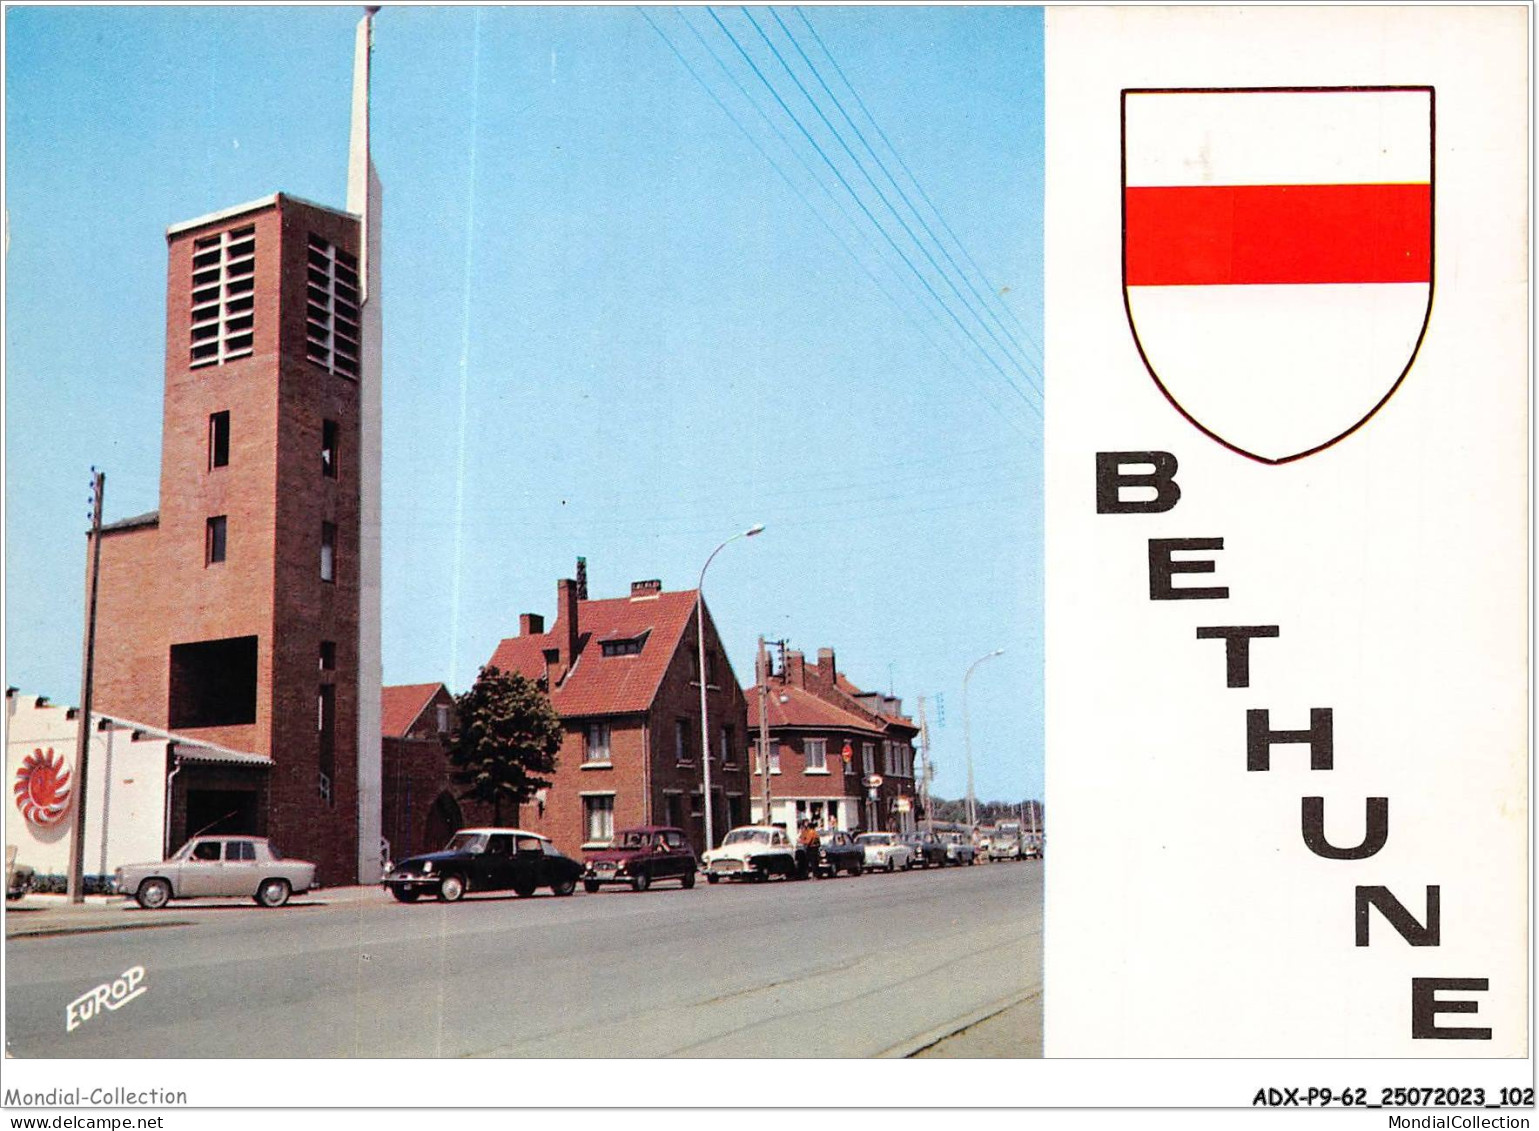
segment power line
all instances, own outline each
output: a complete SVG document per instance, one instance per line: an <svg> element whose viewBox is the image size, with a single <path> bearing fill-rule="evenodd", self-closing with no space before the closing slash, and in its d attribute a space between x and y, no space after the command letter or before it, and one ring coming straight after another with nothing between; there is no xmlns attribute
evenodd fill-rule
<svg viewBox="0 0 1539 1131"><path fill-rule="evenodd" d="M696 82L771 165L781 178L879 291L942 358L964 377L993 412L1013 428L1025 435L1030 435L989 396L966 368L958 364L923 328L881 282L790 177L780 163L771 156L703 78L645 8L637 8L640 13ZM858 223L812 171L795 147L731 72L690 21L675 8L679 18L749 103L834 204L849 223L859 231Z"/></svg>
<svg viewBox="0 0 1539 1131"><path fill-rule="evenodd" d="M732 43L765 87L850 195L861 211L908 267L910 271L935 301L974 345L980 355L1036 414L1041 417L1041 407L1022 391L936 292L929 282L892 238L891 234L877 220L865 203L821 145L811 134L738 40L711 8L706 8L707 13Z"/></svg>
<svg viewBox="0 0 1539 1131"><path fill-rule="evenodd" d="M752 15L744 8L744 13L755 26L824 123L833 133L848 157L853 161L865 179L959 302L971 313L978 323L1032 387L1040 400L1042 392L1031 375L1010 352L1009 348L990 327L974 304L962 295L945 271L867 170L864 164L844 140L837 129L827 118ZM773 7L768 11L830 100L912 213L952 265L953 269L959 271L932 230L920 215L867 140L784 22ZM1018 353L1025 354L1001 324L1000 328Z"/></svg>
<svg viewBox="0 0 1539 1131"><path fill-rule="evenodd" d="M865 116L914 187L963 256L984 284L984 289L1015 323L1040 358L1042 351L1041 346L1009 305L1001 300L984 273L923 187L898 150L876 120L803 10L797 7L797 12Z"/></svg>

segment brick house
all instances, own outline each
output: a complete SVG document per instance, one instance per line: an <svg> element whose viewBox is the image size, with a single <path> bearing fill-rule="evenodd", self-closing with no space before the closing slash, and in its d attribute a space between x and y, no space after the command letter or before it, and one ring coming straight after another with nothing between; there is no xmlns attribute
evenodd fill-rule
<svg viewBox="0 0 1539 1131"><path fill-rule="evenodd" d="M449 777L448 744L456 723L454 698L443 683L385 686L381 696L382 832L393 861L442 848L453 832L468 825L491 822L489 808L461 800Z"/></svg>
<svg viewBox="0 0 1539 1131"><path fill-rule="evenodd" d="M861 690L838 671L833 650L820 649L816 663L808 665L802 652L789 651L782 671L771 674L764 690L770 749L771 820L793 829L804 819L844 829L907 831L913 829L916 813L913 740L919 729L902 713L900 699ZM752 769L754 817L762 820L763 771L755 752ZM749 690L750 722L758 726L758 687ZM875 773L883 779L874 799L862 781Z"/></svg>
<svg viewBox="0 0 1539 1131"><path fill-rule="evenodd" d="M643 824L673 825L686 830L697 853L706 847L696 622L696 590L664 592L659 581L634 582L629 597L587 600L575 580L558 581L556 621L547 633L542 617L528 612L520 617L519 636L501 640L488 665L543 682L566 729L552 784L517 816L519 826L548 835L562 852L576 856L584 846L605 843L614 829ZM709 723L714 837L719 841L728 829L747 820L746 707L744 697L705 607L706 685Z"/></svg>

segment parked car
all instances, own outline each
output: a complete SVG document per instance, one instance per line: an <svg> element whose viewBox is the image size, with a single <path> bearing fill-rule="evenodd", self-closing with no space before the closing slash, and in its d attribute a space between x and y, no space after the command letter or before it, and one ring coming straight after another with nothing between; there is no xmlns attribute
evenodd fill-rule
<svg viewBox="0 0 1539 1131"><path fill-rule="evenodd" d="M1041 859L1044 853L1042 840L1038 837L1029 837L1023 842L1022 853L1022 859Z"/></svg>
<svg viewBox="0 0 1539 1131"><path fill-rule="evenodd" d="M947 862L958 866L975 864L977 859L977 852L970 839L962 833L947 833L943 838L947 854Z"/></svg>
<svg viewBox="0 0 1539 1131"><path fill-rule="evenodd" d="M834 877L842 871L858 877L865 869L865 849L843 830L831 829L819 831L820 857L812 866L812 875Z"/></svg>
<svg viewBox="0 0 1539 1131"><path fill-rule="evenodd" d="M6 893L6 900L11 901L19 900L32 890L35 880L35 871L30 865L18 864L13 866L8 875Z"/></svg>
<svg viewBox="0 0 1539 1131"><path fill-rule="evenodd" d="M923 832L906 834L901 838L904 844L908 845L912 853L912 865L927 868L933 866L943 866L948 862L949 856L946 845L936 834Z"/></svg>
<svg viewBox="0 0 1539 1131"><path fill-rule="evenodd" d="M990 841L987 851L988 858L992 861L1020 860L1022 856L1022 841L1017 837L1009 837L996 835Z"/></svg>
<svg viewBox="0 0 1539 1131"><path fill-rule="evenodd" d="M314 886L315 863L285 858L267 839L253 836L207 835L193 837L165 862L123 865L114 872L114 889L120 894L133 897L144 909L160 909L173 899L221 896L248 896L264 907L281 907L294 894L302 894Z"/></svg>
<svg viewBox="0 0 1539 1131"><path fill-rule="evenodd" d="M548 887L556 896L571 896L583 871L582 865L558 852L547 837L518 829L487 827L457 831L443 851L411 857L396 864L381 882L398 901L411 902L430 892L445 902L455 902L468 892L511 890L520 897L532 896L539 887Z"/></svg>
<svg viewBox="0 0 1539 1131"><path fill-rule="evenodd" d="M785 829L777 826L746 826L731 830L723 840L721 845L702 854L701 860L708 882L713 884L724 878L767 880L772 874L790 878L804 878L810 873L805 851L792 842Z"/></svg>
<svg viewBox="0 0 1539 1131"><path fill-rule="evenodd" d="M870 870L883 870L891 872L901 868L909 871L914 865L914 849L893 833L864 833L855 838L857 844L862 847L865 867Z"/></svg>
<svg viewBox="0 0 1539 1131"><path fill-rule="evenodd" d="M650 826L622 830L615 833L608 848L587 852L582 878L585 890L590 893L597 892L602 884L627 884L638 892L645 891L655 880L678 879L684 889L693 888L698 864L682 829Z"/></svg>

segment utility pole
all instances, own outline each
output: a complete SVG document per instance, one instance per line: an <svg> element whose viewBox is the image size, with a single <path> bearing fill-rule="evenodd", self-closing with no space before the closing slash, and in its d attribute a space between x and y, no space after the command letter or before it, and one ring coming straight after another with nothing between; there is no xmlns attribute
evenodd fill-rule
<svg viewBox="0 0 1539 1131"><path fill-rule="evenodd" d="M83 902L84 841L88 756L91 731L94 654L100 550L101 521L105 474L92 467L92 520L88 556L88 599L83 650L82 700L77 742L77 763L75 785L75 819L70 851L67 891L69 902L76 905ZM103 820L105 824L106 812L104 807Z"/></svg>
<svg viewBox="0 0 1539 1131"><path fill-rule="evenodd" d="M929 737L925 707L925 698L921 695L918 700L918 711L919 715L921 767L919 789L925 814L926 832L933 835L933 816L929 788L930 769L929 762Z"/></svg>
<svg viewBox="0 0 1539 1131"><path fill-rule="evenodd" d="M758 638L756 661L756 679L758 690L758 762L762 777L762 823L766 826L772 825L771 794L767 708L769 675L765 640L762 634Z"/></svg>

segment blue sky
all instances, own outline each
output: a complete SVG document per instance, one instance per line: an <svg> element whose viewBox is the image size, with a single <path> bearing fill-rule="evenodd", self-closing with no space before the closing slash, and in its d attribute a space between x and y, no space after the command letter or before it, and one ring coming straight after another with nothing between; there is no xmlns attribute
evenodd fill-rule
<svg viewBox="0 0 1539 1131"><path fill-rule="evenodd" d="M808 652L831 646L853 682L929 702L938 794L965 792L962 675L978 656L1005 647L972 677L969 702L979 798L1042 795L1041 160L1043 146L1041 12L1023 8L386 8L375 21L374 154L384 186L384 645L386 683L444 681L461 691L525 610L554 617L555 583L586 556L592 597L624 595L635 578L688 589L720 540L759 521L765 535L730 545L711 566L705 592L741 683L750 683L758 633ZM344 202L354 8L11 8L6 14L6 682L63 701L77 701L89 466L106 470L109 520L158 506L166 225L280 190L337 207Z"/></svg>

